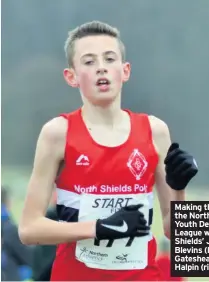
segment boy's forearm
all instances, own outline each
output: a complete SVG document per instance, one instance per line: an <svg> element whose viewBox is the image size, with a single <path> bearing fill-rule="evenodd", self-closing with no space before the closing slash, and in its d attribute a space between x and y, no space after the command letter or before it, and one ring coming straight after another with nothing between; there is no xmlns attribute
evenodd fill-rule
<svg viewBox="0 0 209 282"><path fill-rule="evenodd" d="M95 236L96 222L94 221L70 223L64 222L59 222L48 219L44 217L40 217L31 224L27 226L23 227L19 226L19 235L21 240L23 244L30 245L34 245L38 244L45 245L54 245L76 241L86 239L94 238Z"/></svg>
<svg viewBox="0 0 209 282"><path fill-rule="evenodd" d="M167 238L170 239L170 235L171 219L171 213L170 208L168 212L164 217L163 220L164 233ZM178 191L174 190L172 192L171 201L185 201L185 190Z"/></svg>

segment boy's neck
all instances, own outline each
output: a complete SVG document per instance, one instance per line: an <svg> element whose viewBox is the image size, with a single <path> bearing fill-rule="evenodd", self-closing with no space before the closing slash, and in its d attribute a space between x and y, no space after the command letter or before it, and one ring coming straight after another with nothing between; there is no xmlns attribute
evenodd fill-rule
<svg viewBox="0 0 209 282"><path fill-rule="evenodd" d="M92 124L97 125L113 126L121 122L122 116L123 118L124 113L121 108L121 104L119 99L115 99L112 103L105 106L103 106L95 105L87 101L86 100L82 108L82 114L84 121L88 122Z"/></svg>

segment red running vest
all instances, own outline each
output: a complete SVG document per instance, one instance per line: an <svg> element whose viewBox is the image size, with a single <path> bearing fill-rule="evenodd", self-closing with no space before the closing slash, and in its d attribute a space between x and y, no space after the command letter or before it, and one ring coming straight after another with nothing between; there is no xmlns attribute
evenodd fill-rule
<svg viewBox="0 0 209 282"><path fill-rule="evenodd" d="M65 165L56 182L57 190L57 209L59 221L74 222L78 221L79 205L79 197L83 193L110 195L123 194L127 195L127 200L122 203L111 203L106 200L97 204L103 205L104 208L112 204L111 208L116 210L124 205L128 205L128 194L147 193L149 200L149 223L152 224L153 206L153 186L155 182L154 174L158 163L158 157L153 144L151 128L147 114L139 114L126 110L130 116L131 124L131 130L128 138L126 142L119 146L113 147L108 147L97 144L90 135L82 118L81 108L71 113L62 115L68 122L68 128L66 140L65 159ZM145 269L139 270L106 270L89 268L83 263L77 260L75 256L75 249L76 243L59 244L53 267L51 277L51 281L128 281L134 280L143 281L160 281L160 272L155 262L156 250L156 242L153 236L148 243L148 265Z"/></svg>

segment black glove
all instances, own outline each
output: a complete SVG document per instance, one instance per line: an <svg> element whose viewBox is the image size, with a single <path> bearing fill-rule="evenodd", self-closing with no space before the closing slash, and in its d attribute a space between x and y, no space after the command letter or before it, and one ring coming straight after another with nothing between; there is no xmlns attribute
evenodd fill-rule
<svg viewBox="0 0 209 282"><path fill-rule="evenodd" d="M198 170L198 168L195 159L188 153L179 148L179 144L177 143L173 143L170 147L168 151L167 155L164 161L166 174L166 181L169 186L173 189L176 190L181 190L185 189L188 184L193 177L197 174Z"/></svg>
<svg viewBox="0 0 209 282"><path fill-rule="evenodd" d="M132 205L121 208L121 209L109 217L104 219L98 219L96 223L96 237L98 240L126 238L127 237L139 237L144 236L149 234L150 227L146 225L147 223L145 219L143 214L138 210L144 205L140 204L137 204L139 205Z"/></svg>

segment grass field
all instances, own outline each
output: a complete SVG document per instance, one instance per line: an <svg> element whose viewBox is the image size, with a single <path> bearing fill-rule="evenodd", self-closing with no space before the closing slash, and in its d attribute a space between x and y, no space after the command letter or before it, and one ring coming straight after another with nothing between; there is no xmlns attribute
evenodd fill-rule
<svg viewBox="0 0 209 282"><path fill-rule="evenodd" d="M7 184L12 187L13 200L12 211L14 218L18 223L21 213L25 194L25 190L27 185L28 179L29 173L28 175L29 170L24 168L19 169L4 168L2 171L2 184ZM154 220L152 228L153 233L157 240L158 244L160 243L163 238L163 232L161 216L159 205L157 198L155 196L154 215ZM187 200L198 200L202 201L205 200L209 200L209 189L206 190L202 187L196 187L191 189L188 186L187 193ZM188 281L209 281L209 277L205 278L188 278Z"/></svg>

